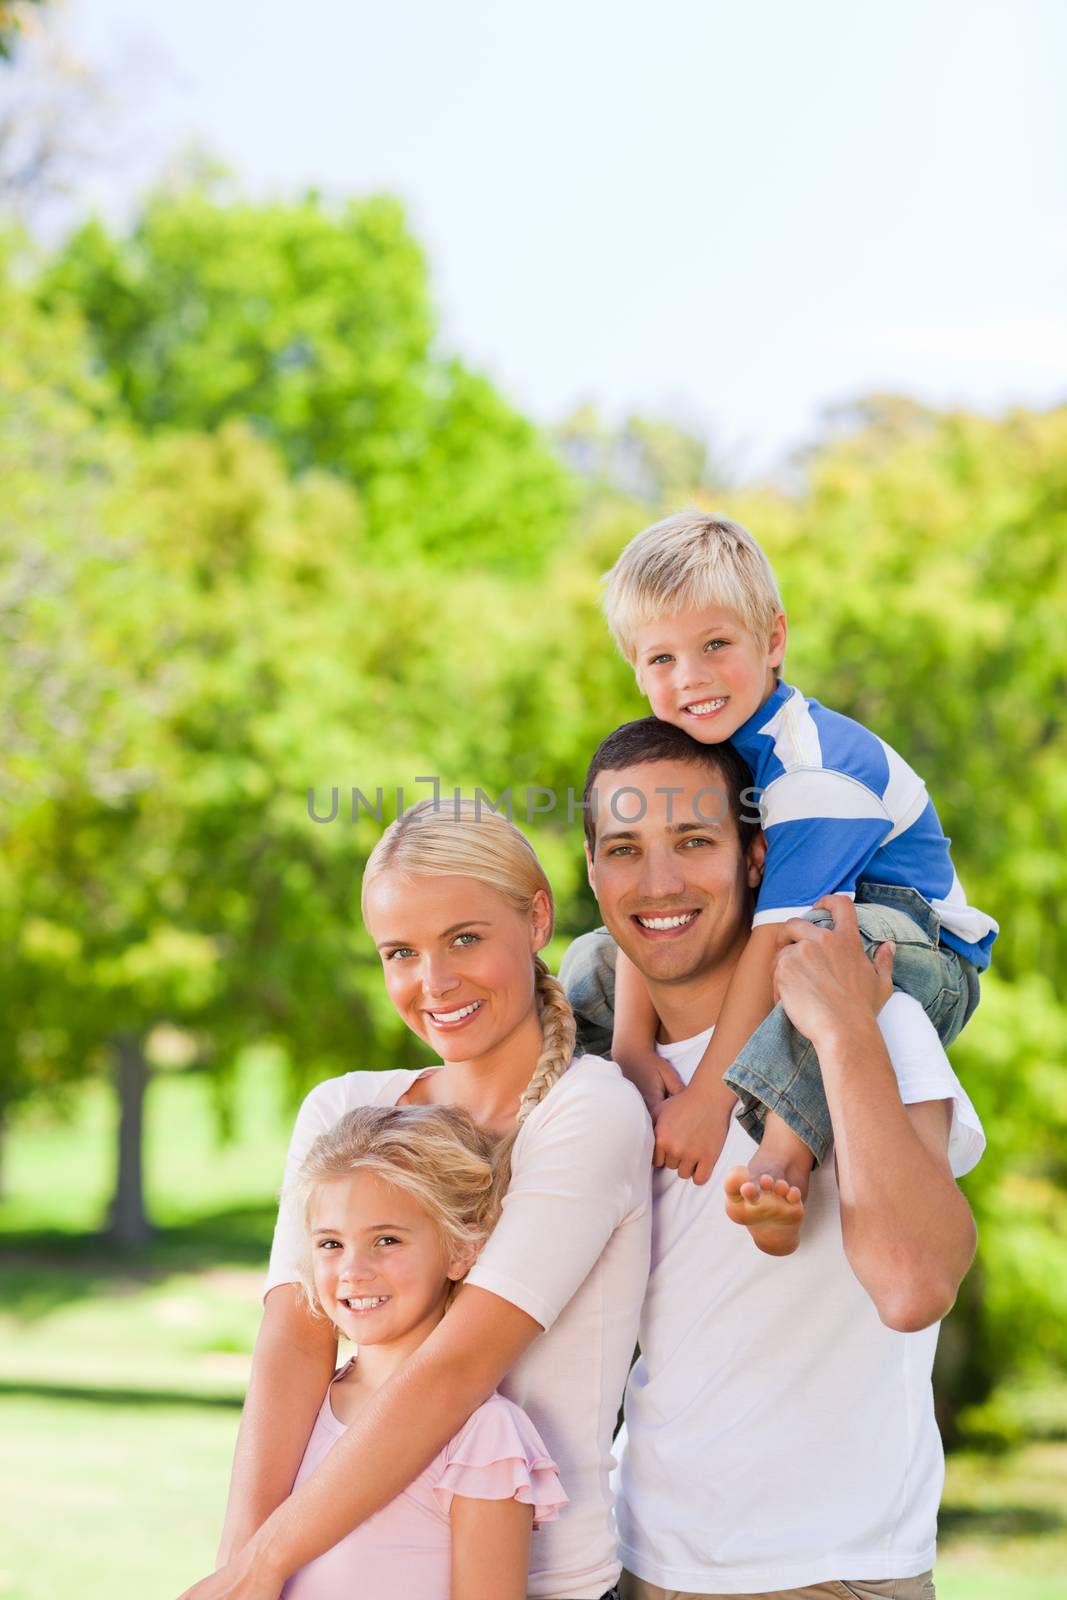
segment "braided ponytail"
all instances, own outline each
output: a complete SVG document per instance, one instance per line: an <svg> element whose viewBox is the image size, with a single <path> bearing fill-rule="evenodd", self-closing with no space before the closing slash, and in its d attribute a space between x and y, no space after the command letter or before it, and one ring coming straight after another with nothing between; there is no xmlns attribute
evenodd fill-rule
<svg viewBox="0 0 1067 1600"><path fill-rule="evenodd" d="M534 960L538 1013L544 1040L543 1049L530 1080L520 1099L517 1123L521 1125L531 1110L542 1100L569 1065L573 1056L576 1033L575 1018L562 986L550 972L543 960L538 955Z"/></svg>

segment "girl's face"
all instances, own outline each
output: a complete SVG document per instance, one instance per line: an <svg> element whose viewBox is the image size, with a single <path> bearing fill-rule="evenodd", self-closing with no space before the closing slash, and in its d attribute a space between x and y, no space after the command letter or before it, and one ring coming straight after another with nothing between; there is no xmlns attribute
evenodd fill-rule
<svg viewBox="0 0 1067 1600"><path fill-rule="evenodd" d="M401 1344L412 1349L422 1342L444 1313L450 1281L461 1279L473 1261L474 1248L465 1257L451 1254L433 1220L413 1196L368 1171L357 1171L322 1185L315 1193L310 1214L314 1290L326 1315L346 1338L360 1345Z"/></svg>
<svg viewBox="0 0 1067 1600"><path fill-rule="evenodd" d="M521 914L496 890L466 876L404 877L387 872L373 882L366 896L365 921L381 955L387 991L401 1018L447 1062L468 1062L497 1050L535 1015L534 954L548 941L552 916L547 895L538 890L530 916Z"/></svg>

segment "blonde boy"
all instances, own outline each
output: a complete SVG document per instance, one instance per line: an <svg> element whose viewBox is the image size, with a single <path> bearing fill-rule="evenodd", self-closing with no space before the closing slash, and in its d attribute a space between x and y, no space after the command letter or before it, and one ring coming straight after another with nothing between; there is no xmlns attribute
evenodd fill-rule
<svg viewBox="0 0 1067 1600"><path fill-rule="evenodd" d="M824 896L843 892L853 898L869 950L887 937L878 906L905 910L915 922L915 941L896 939L894 983L920 1000L946 1045L959 1033L978 1001L977 972L986 968L998 925L968 904L949 857L948 844L921 778L878 736L781 681L787 622L773 573L760 547L743 527L725 519L692 512L671 516L635 536L608 575L605 609L611 631L656 716L683 729L701 744L730 741L752 769L766 838L766 859L749 942L731 980L714 1034L688 1088L679 1087L654 1049L658 1021L639 973L620 951L617 962L613 1055L646 1097L656 1124L656 1164L705 1183L723 1144L735 1097L743 1125L762 1143L750 1167L733 1169L726 1181L728 1211L770 1255L795 1250L811 1168L828 1154L832 1134L815 1051L775 1004L773 969L780 923L796 916L829 921L818 908ZM644 929L651 938L682 938L688 912Z"/></svg>

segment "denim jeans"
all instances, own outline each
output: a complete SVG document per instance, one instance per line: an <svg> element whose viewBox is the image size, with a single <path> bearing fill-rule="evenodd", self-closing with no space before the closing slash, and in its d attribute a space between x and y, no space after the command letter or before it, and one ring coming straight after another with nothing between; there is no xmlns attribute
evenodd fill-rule
<svg viewBox="0 0 1067 1600"><path fill-rule="evenodd" d="M979 1002L978 975L972 964L940 941L940 920L930 904L914 889L890 885L861 884L855 902L861 937L869 955L885 940L895 941L893 984L919 1001L946 1046L957 1036ZM824 1161L832 1142L832 1130L815 1047L791 1025L782 1006L778 1004L754 1033L723 1077L739 1098L738 1118L754 1139L760 1139L768 1110L778 1114L811 1149L817 1162ZM616 946L604 928L575 940L566 953L559 973L578 1021L579 1046L586 1052L610 1056L613 1026ZM829 913L812 910L807 918L821 926L833 925Z"/></svg>

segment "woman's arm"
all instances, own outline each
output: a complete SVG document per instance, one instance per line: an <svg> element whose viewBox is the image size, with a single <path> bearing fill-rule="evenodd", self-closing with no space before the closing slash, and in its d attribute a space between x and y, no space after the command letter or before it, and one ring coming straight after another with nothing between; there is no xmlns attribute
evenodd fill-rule
<svg viewBox="0 0 1067 1600"><path fill-rule="evenodd" d="M451 1567L451 1600L482 1600L491 1595L494 1600L526 1600L533 1508L514 1499L481 1500L455 1495L450 1510L452 1546Z"/></svg>
<svg viewBox="0 0 1067 1600"><path fill-rule="evenodd" d="M222 1570L186 1591L183 1600L276 1600L285 1581L297 1569L324 1552L400 1493L430 1462L489 1395L542 1328L533 1318L493 1293L467 1285L433 1333L382 1388L312 1474L267 1519L245 1547Z"/></svg>
<svg viewBox="0 0 1067 1600"><path fill-rule="evenodd" d="M227 1511L218 1554L219 1566L243 1547L290 1492L326 1388L335 1369L337 1349L336 1335L328 1320L311 1316L303 1291L294 1284L277 1285L268 1293L253 1355L250 1381L235 1449Z"/></svg>

